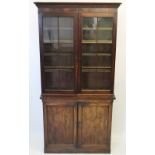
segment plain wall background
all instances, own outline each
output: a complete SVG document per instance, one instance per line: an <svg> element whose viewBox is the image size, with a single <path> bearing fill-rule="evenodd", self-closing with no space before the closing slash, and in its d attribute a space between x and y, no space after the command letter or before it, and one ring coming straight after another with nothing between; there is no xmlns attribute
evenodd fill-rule
<svg viewBox="0 0 155 155"><path fill-rule="evenodd" d="M33 3L33 1L30 1L29 7L30 11L30 17L29 15L30 23L29 27L30 35L30 39L29 37L30 42L29 65L29 76L30 74L29 81L29 101L30 105L29 108L30 140L30 155L35 155L44 154L43 151L43 124L42 103L40 99L41 90L40 81L40 67L39 46L38 23L38 12L37 8ZM80 0L76 2L122 2L122 5L119 7L118 12L117 38L116 58L115 79L115 93L116 99L113 104L112 130L112 154L115 155L125 155L125 100L126 92L125 83L125 47L125 37L126 39L125 32L125 20L126 14L125 1L121 0L122 1L117 1L111 0L107 1L101 0L95 1L91 0L87 1L80 1ZM70 2L68 1L62 0L60 1L55 1L58 2Z"/></svg>

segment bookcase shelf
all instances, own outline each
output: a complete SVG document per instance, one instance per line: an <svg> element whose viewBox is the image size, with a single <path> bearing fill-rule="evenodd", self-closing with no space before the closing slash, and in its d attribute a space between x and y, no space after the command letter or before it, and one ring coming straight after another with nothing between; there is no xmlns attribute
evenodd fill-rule
<svg viewBox="0 0 155 155"><path fill-rule="evenodd" d="M99 44L101 43L105 43L108 44L106 43L111 44L112 42L112 40L82 40L82 43L93 44L97 44L95 43Z"/></svg>
<svg viewBox="0 0 155 155"><path fill-rule="evenodd" d="M113 54L109 53L105 53L103 52L104 53L99 52L101 53L96 52L94 53L88 53L84 52L83 51L82 56L111 56Z"/></svg>
<svg viewBox="0 0 155 155"><path fill-rule="evenodd" d="M82 68L89 69L108 69L112 67L110 66L88 66L90 67L86 66L82 66Z"/></svg>
<svg viewBox="0 0 155 155"><path fill-rule="evenodd" d="M82 30L96 30L94 31L101 30L112 30L112 27L97 27L93 28L87 27L83 27Z"/></svg>
<svg viewBox="0 0 155 155"><path fill-rule="evenodd" d="M75 54L72 52L50 52L48 53L44 53L44 56L58 56L56 55L63 56L67 56Z"/></svg>
<svg viewBox="0 0 155 155"><path fill-rule="evenodd" d="M73 66L44 66L45 69L73 69L75 67Z"/></svg>
<svg viewBox="0 0 155 155"><path fill-rule="evenodd" d="M58 40L60 41L56 40L44 40L44 43L65 43L69 44L73 43L73 40Z"/></svg>
<svg viewBox="0 0 155 155"><path fill-rule="evenodd" d="M44 30L49 30L53 31L54 30L58 30L58 28L56 27L44 27ZM73 30L73 28L71 27L59 27L59 30Z"/></svg>

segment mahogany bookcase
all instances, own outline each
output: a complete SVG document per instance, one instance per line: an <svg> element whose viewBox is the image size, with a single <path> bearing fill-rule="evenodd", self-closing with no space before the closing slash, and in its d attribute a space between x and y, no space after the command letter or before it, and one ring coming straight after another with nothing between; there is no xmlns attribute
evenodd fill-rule
<svg viewBox="0 0 155 155"><path fill-rule="evenodd" d="M66 152L75 153L110 152L111 127L112 117L112 108L114 97L114 82L115 64L116 42L117 18L117 9L121 3L53 3L35 2L38 8L40 50L41 78L42 93L41 98L43 103L44 125L44 152L49 153L56 152L61 153Z"/></svg>

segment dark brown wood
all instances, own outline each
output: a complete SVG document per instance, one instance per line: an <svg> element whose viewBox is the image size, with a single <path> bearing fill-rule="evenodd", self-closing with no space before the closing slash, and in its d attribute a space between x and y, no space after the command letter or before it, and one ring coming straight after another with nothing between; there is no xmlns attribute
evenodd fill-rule
<svg viewBox="0 0 155 155"><path fill-rule="evenodd" d="M106 91L102 90L98 91L94 90L95 91L91 90L81 90L82 93L90 93L94 94L95 93L99 93L106 94L113 93L114 77L114 72L115 62L115 58L116 42L115 44L116 40L116 35L115 37L116 30L115 26L116 22L116 19L115 19L117 15L116 14L116 9L111 9L107 8L106 11L101 12L97 12L96 10L93 12L91 7L91 12L86 12L90 10L90 8L88 9L84 9L86 8L82 9L81 10L79 13L79 22L80 20L79 29L79 34L80 38L79 41L80 39L79 46L80 46L79 48L79 52L80 54L78 55L81 55L81 48L82 32L81 34L82 30L82 17L112 17L114 18L113 27L112 42L113 40L112 49L112 55L111 59L112 63L112 67L111 82L111 89L109 90L104 90ZM80 71L79 75L80 79L82 79L81 72L81 68L80 66ZM80 83L80 89L81 87L81 81ZM79 63L81 62L80 60ZM83 10L85 11L82 11ZM80 65L81 67L81 64Z"/></svg>
<svg viewBox="0 0 155 155"><path fill-rule="evenodd" d="M42 101L46 104L44 104L44 108L45 134L45 152L48 152L49 149L53 150L53 153L56 147L60 152L66 150L72 150L76 147L77 143L77 108L76 103L71 100L53 100L49 102Z"/></svg>
<svg viewBox="0 0 155 155"><path fill-rule="evenodd" d="M96 99L88 99L88 97L83 99L81 98L77 99L73 98L55 97L43 97L44 114L44 118L45 140L45 152L85 152L89 153L94 152L110 152L110 137L111 127L112 105L112 99L110 100Z"/></svg>
<svg viewBox="0 0 155 155"><path fill-rule="evenodd" d="M78 44L79 37L79 33L78 30L79 24L77 23L79 23L78 19L78 15L76 12L76 18L74 19L74 23L75 27L74 25L75 29L74 36L74 40L75 54L75 92L78 93L79 91L79 85L77 81L79 81L79 75L78 77L79 73L79 65L80 67L79 62L79 51L78 53L79 49L78 46L79 42Z"/></svg>
<svg viewBox="0 0 155 155"><path fill-rule="evenodd" d="M69 2L64 2L66 3L61 2L57 3L58 2L35 2L33 3L37 5L36 6L40 8L40 7L44 7L48 8L49 7L56 7L54 6L64 8L64 7L68 7L75 8L73 7L78 8L90 8L88 7L97 8L117 8L122 4L120 3L83 3L77 2L73 3Z"/></svg>
<svg viewBox="0 0 155 155"><path fill-rule="evenodd" d="M114 98L115 100L114 91L115 59L116 51L117 12L117 9L121 3L55 3L35 2L38 8L40 54L41 82L42 89L41 98L43 102L44 132L44 152L49 153L100 153L110 153L111 135L112 107ZM102 18L110 18L112 25L110 28L111 32L111 38L112 42L108 43L94 43L91 48L89 43L83 43L85 35L83 30L93 28L87 24L83 27L83 21L84 17L97 18L97 22ZM50 39L50 35L48 32L49 38L46 43L44 37L47 30L54 32L56 31L50 29L58 29L60 25L59 21L59 17L73 17L73 52L71 55L64 50L59 48L60 40L59 35L63 29L59 29L58 32L58 48L55 47L54 39ZM58 18L58 26L48 27L45 32L43 22L44 17L53 17ZM53 88L53 76L60 77L64 87L64 89L58 86ZM71 85L66 77L73 75L74 85L73 89L67 88ZM109 55L109 57L83 57L83 53L90 56L96 53L99 55ZM71 75L69 71L63 74L59 74L64 68L64 71L68 67L73 70L73 74ZM51 73L47 79L45 72L46 68ZM89 73L94 66L97 71L92 74ZM69 52L72 48L72 46L66 45ZM68 54L69 56L59 58L64 54ZM70 31L72 27L67 27L66 31ZM57 72L49 70L53 67ZM57 66L58 62L62 62L60 66ZM96 31L96 39L97 41L97 29ZM86 70L82 70L86 65ZM62 36L66 39L68 36ZM102 72L97 76L94 75L99 73ZM99 68L96 67L99 63ZM109 27L104 27L108 29ZM103 39L98 39L102 41Z"/></svg>
<svg viewBox="0 0 155 155"><path fill-rule="evenodd" d="M57 13L59 14L60 13L78 13L78 9L76 8L62 8L58 7L60 8L55 7L45 8L47 7L43 8L40 8L40 10L41 10L43 14Z"/></svg>
<svg viewBox="0 0 155 155"><path fill-rule="evenodd" d="M106 103L98 102L95 103L87 101L83 101L85 102L79 102L80 107L79 110L80 111L79 114L80 131L79 138L80 136L79 143L79 147L89 147L86 149L90 149L93 145L97 147L98 146L109 144L108 139L108 126L109 120L108 122L109 110L109 105L110 105L107 101L107 105Z"/></svg>
<svg viewBox="0 0 155 155"><path fill-rule="evenodd" d="M109 140L110 140L108 132L109 128L108 127L110 122L109 121L109 111L111 103L105 101L105 102L102 101L90 102L86 100L87 101L79 102L80 109L79 107L79 124L80 122L79 129L79 149L83 150L88 150L91 152L95 152L98 150L106 150L108 153L110 150L109 146L110 142Z"/></svg>
<svg viewBox="0 0 155 155"><path fill-rule="evenodd" d="M44 49L43 44L43 35L42 20L42 12L41 14L40 9L38 9L38 18L39 32L39 36L40 50L40 64L41 78L41 89L43 93L44 87L44 79L43 64L44 64L43 53L44 50L43 47Z"/></svg>
<svg viewBox="0 0 155 155"><path fill-rule="evenodd" d="M51 101L53 99L57 99L61 98L66 99L73 99L77 101L82 101L80 100L87 99L88 101L91 100L106 100L113 101L115 98L113 94L54 94L48 93L50 94L45 93L47 94L43 94L41 97L42 100L47 101Z"/></svg>
<svg viewBox="0 0 155 155"><path fill-rule="evenodd" d="M111 91L112 89L112 93L114 93L114 84L115 70L115 64L116 50L116 44L117 30L117 10L115 10L115 14L113 22L113 39L112 37L113 42L112 55L112 79L111 80L112 86Z"/></svg>

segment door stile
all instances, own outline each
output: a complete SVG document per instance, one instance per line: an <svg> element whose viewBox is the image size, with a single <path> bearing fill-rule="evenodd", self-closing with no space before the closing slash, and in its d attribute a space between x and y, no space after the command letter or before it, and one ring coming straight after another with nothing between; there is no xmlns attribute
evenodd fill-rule
<svg viewBox="0 0 155 155"><path fill-rule="evenodd" d="M78 130L77 126L78 120L78 105L76 102L74 105L74 142L75 150L77 148L78 140Z"/></svg>
<svg viewBox="0 0 155 155"><path fill-rule="evenodd" d="M78 138L77 148L81 148L80 147L82 143L82 109L83 111L82 106L79 101L78 106L78 111L77 109L78 117L78 127L77 125L78 132L78 136L77 134Z"/></svg>
<svg viewBox="0 0 155 155"><path fill-rule="evenodd" d="M78 13L77 12L74 16L74 42L75 56L75 92L78 93L79 91L79 81L78 83L79 79L79 52L78 54L79 48L79 42L78 44L79 38L78 36L79 32L78 28L79 29L78 21L79 23L78 19L79 21L78 17Z"/></svg>

